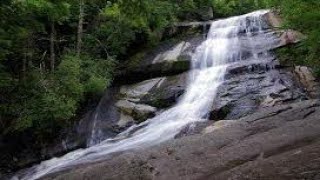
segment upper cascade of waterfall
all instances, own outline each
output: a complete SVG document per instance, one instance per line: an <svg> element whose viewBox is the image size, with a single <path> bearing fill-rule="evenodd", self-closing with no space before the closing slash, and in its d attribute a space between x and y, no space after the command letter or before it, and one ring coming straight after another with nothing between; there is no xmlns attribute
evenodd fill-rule
<svg viewBox="0 0 320 180"><path fill-rule="evenodd" d="M266 28L265 23L262 16L267 13L267 10L261 10L249 14L216 21L212 23L211 27L206 39L197 49L192 58L192 70L190 74L188 86L184 95L175 106L148 120L138 125L134 125L124 132L114 138L106 140L94 146L84 149L74 151L60 158L56 158L46 161L27 170L20 174L17 174L14 178L26 180L31 180L39 178L45 175L59 171L79 164L98 161L115 152L119 152L137 149L155 145L174 138L183 128L192 123L203 121L207 118L213 103L218 88L222 83L229 64L243 60L244 55L242 41L243 36L252 46L246 47L246 57L249 56L255 59L259 58L262 49L256 48L256 42L251 38L256 35L263 32Z"/></svg>

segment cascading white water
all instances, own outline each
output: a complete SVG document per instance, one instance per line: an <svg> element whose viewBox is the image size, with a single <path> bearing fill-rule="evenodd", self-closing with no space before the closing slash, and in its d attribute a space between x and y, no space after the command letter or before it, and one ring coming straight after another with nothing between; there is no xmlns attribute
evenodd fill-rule
<svg viewBox="0 0 320 180"><path fill-rule="evenodd" d="M30 180L39 178L43 176L78 164L97 161L103 159L107 155L111 153L143 148L157 144L172 139L186 126L192 123L205 120L210 110L218 88L223 79L229 64L241 60L242 55L240 41L240 34L250 37L253 32L261 31L261 17L268 11L259 11L249 14L213 22L209 31L207 39L199 46L194 54L192 61L192 70L190 74L189 83L186 92L178 104L155 117L139 125L130 128L113 139L106 140L99 144L86 149L83 149L72 152L60 158L55 158L44 162L25 171L17 175L12 179L17 179ZM253 58L256 58L258 52L252 47L250 51Z"/></svg>

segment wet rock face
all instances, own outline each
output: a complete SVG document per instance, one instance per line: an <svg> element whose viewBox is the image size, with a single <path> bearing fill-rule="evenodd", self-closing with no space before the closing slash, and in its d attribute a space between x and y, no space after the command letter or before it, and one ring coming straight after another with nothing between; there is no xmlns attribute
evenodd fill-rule
<svg viewBox="0 0 320 180"><path fill-rule="evenodd" d="M209 119L214 120L228 119L235 120L253 113L260 109L273 106L301 101L309 98L304 90L300 85L291 69L282 67L274 55L272 51L277 48L291 43L295 43L299 40L289 41L284 41L282 37L283 34L277 30L273 31L267 28L267 24L264 30L259 33L251 36L241 36L239 39L241 46L241 60L231 64L228 66L224 81L221 85L213 104ZM271 27L278 27L280 23L280 19L274 13L270 12L265 15L266 21ZM255 52L250 52L253 46L255 48ZM314 83L310 83L309 87L314 86ZM308 79L312 79L310 76L306 75Z"/></svg>
<svg viewBox="0 0 320 180"><path fill-rule="evenodd" d="M209 119L215 120L228 119L238 119L247 115L251 114L260 108L262 108L295 102L307 99L307 97L304 92L294 80L292 73L290 71L283 69L273 69L271 70L259 70L259 73L237 73L237 76L231 77L224 82L220 87L216 98L214 102L212 111Z"/></svg>
<svg viewBox="0 0 320 180"><path fill-rule="evenodd" d="M84 165L67 170L63 172L52 174L41 179L85 179L89 177L93 179L280 179L318 179L320 166L319 160L320 156L319 147L320 149L320 105L319 101L302 101L302 102L260 109L255 113L245 117L237 121L221 121L208 126L198 135L189 136L173 140L154 147L123 153L119 155L107 157L104 161L88 165Z"/></svg>

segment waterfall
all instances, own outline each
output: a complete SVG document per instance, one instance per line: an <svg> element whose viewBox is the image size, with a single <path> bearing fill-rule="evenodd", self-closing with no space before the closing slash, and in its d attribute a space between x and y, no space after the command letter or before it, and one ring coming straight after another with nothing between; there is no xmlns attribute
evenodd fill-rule
<svg viewBox="0 0 320 180"><path fill-rule="evenodd" d="M60 158L54 158L33 167L13 177L17 179L29 180L36 179L48 174L60 171L78 164L93 162L104 159L108 155L112 153L138 149L155 145L174 138L183 128L192 123L201 121L205 121L211 108L219 86L222 83L228 67L231 64L244 59L251 59L257 60L260 52L258 48L255 48L257 42L252 39L255 35L263 32L263 25L262 16L269 11L263 10L244 15L221 20L213 22L206 39L197 49L192 58L192 69L190 72L189 83L186 92L176 105L155 117L144 122L138 125L133 126L124 132L112 139L108 139L94 146L84 149L74 151ZM241 38L246 37L249 41L250 47L245 57L242 49Z"/></svg>

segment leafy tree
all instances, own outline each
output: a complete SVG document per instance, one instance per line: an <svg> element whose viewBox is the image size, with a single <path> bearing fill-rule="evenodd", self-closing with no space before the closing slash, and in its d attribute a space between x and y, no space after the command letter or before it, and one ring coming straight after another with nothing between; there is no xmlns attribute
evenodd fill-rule
<svg viewBox="0 0 320 180"><path fill-rule="evenodd" d="M48 24L50 28L50 39L49 37L50 45L50 68L52 72L54 71L56 62L55 46L56 38L56 33L55 24L57 23L61 23L67 19L70 13L69 9L71 5L64 0L26 0L25 2L24 0L24 5L28 8L30 8L37 13L38 16L45 19L44 23L48 23Z"/></svg>

